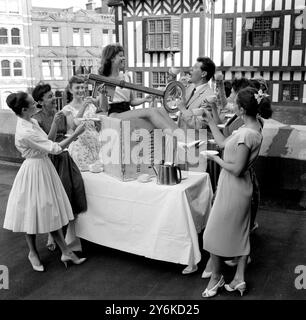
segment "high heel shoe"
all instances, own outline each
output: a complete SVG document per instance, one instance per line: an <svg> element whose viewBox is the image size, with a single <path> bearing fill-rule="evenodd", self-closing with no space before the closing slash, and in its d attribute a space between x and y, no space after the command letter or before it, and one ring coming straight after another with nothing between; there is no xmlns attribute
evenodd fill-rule
<svg viewBox="0 0 306 320"><path fill-rule="evenodd" d="M195 272L198 270L198 266L196 265L188 265L182 272L183 275L187 275Z"/></svg>
<svg viewBox="0 0 306 320"><path fill-rule="evenodd" d="M212 297L216 295L219 289L223 287L225 283L223 275L221 275L221 277L217 284L212 288L208 290L207 287L202 293L202 297L207 298L208 298Z"/></svg>
<svg viewBox="0 0 306 320"><path fill-rule="evenodd" d="M30 255L29 253L28 258L31 264L34 271L40 272L44 272L44 266L42 264L38 265L34 265L34 263L30 256Z"/></svg>
<svg viewBox="0 0 306 320"><path fill-rule="evenodd" d="M213 272L208 272L205 270L204 270L201 277L204 279L207 279L211 277L212 273Z"/></svg>
<svg viewBox="0 0 306 320"><path fill-rule="evenodd" d="M68 266L69 261L70 262L74 264L79 265L86 261L88 259L86 258L79 258L75 255L74 254L72 255L73 254L68 255L62 254L61 259L61 260L64 264L67 270Z"/></svg>
<svg viewBox="0 0 306 320"><path fill-rule="evenodd" d="M237 290L240 292L240 293L242 297L246 289L246 282L243 281L238 284L233 288L228 284L225 284L225 289L229 292L233 292Z"/></svg>

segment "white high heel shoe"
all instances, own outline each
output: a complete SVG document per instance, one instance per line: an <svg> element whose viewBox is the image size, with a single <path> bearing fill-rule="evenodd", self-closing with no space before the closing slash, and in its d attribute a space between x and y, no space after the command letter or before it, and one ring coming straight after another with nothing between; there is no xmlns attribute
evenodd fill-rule
<svg viewBox="0 0 306 320"><path fill-rule="evenodd" d="M225 289L229 292L233 292L237 290L240 292L240 293L242 297L246 289L246 282L242 281L244 282L242 282L238 284L233 288L228 284L225 284Z"/></svg>
<svg viewBox="0 0 306 320"><path fill-rule="evenodd" d="M86 261L88 259L86 258L79 258L74 254L66 255L62 254L61 259L61 260L64 264L67 270L68 264L70 262L74 264L79 265Z"/></svg>
<svg viewBox="0 0 306 320"><path fill-rule="evenodd" d="M207 298L214 297L217 293L219 289L223 287L225 283L223 275L221 275L221 277L217 284L212 288L208 290L207 288L202 292L202 296L203 298Z"/></svg>
<svg viewBox="0 0 306 320"><path fill-rule="evenodd" d="M196 265L188 265L182 272L183 275L185 275L193 273L197 271L198 270L198 266Z"/></svg>
<svg viewBox="0 0 306 320"><path fill-rule="evenodd" d="M207 279L211 277L212 273L213 272L208 272L205 270L204 270L201 277L204 279Z"/></svg>
<svg viewBox="0 0 306 320"><path fill-rule="evenodd" d="M42 264L38 265L35 265L34 262L31 257L29 253L28 258L31 264L34 271L40 272L44 272L44 266Z"/></svg>

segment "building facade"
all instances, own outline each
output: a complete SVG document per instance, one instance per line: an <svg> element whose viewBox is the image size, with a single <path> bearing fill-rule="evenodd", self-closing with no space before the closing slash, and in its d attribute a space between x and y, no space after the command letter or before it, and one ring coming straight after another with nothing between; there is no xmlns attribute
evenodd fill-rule
<svg viewBox="0 0 306 320"><path fill-rule="evenodd" d="M37 82L41 81L50 83L57 96L61 96L67 85L69 78L73 75L78 74L97 73L100 63L102 48L106 45L115 41L115 27L112 15L107 13L100 13L102 10L95 10L90 0L88 10L79 10L74 13L73 8L64 9L44 8L32 7L33 36L34 56L34 72Z"/></svg>
<svg viewBox="0 0 306 320"><path fill-rule="evenodd" d="M31 16L31 3L27 0L0 0L0 84L0 110L7 110L6 99L10 93L18 91L26 91L34 82L33 71L31 67L31 63L33 58L32 33Z"/></svg>
<svg viewBox="0 0 306 320"><path fill-rule="evenodd" d="M124 44L128 68L134 75L134 82L147 86L155 87L166 85L166 74L170 66L180 67L182 71L187 71L195 62L198 56L210 56L215 62L217 67L228 80L238 76L254 77L261 76L265 78L269 85L269 91L273 103L283 105L302 105L306 103L306 30L303 19L306 15L306 0L181 0L156 0L150 1L130 0L109 0L107 4L115 8L115 20L117 41Z"/></svg>

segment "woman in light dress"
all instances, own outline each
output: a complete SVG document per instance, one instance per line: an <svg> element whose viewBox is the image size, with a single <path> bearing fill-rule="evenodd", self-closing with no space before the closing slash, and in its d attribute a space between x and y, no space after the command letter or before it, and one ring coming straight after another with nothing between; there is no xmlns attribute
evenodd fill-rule
<svg viewBox="0 0 306 320"><path fill-rule="evenodd" d="M37 121L31 118L37 111L36 104L31 95L23 92L9 94L7 100L7 104L15 113L18 117L15 138L15 145L25 159L15 178L8 200L4 223L4 228L17 232L22 232L26 234L26 239L29 249L29 253L28 258L34 270L40 272L44 271L44 267L41 262L39 256L36 246L36 235L50 232L57 243L62 253L61 260L67 267L67 262L72 262L76 264L80 264L86 260L85 258L79 259L67 246L63 237L62 228L74 219L70 203L60 179L53 164L47 154L59 154L75 139L84 131L83 126L79 126L71 137L66 139L59 143L48 140L48 136L40 127ZM59 117L55 117L55 121Z"/></svg>
<svg viewBox="0 0 306 320"><path fill-rule="evenodd" d="M219 289L224 286L225 282L221 270L221 260L230 257L238 257L238 264L234 278L229 284L225 285L226 290L231 292L238 290L242 295L246 289L245 274L245 270L248 256L250 252L250 243L249 239L250 227L250 217L251 201L253 188L250 169L256 160L259 153L262 141L261 124L257 117L266 98L260 95L256 89L248 87L238 92L236 103L237 102L238 113L244 121L244 125L227 138L222 135L212 117L208 112L204 112L203 116L207 122L213 134L215 140L220 147L224 147L224 152L223 159L216 155L206 155L212 160L219 164L222 168L218 182L216 197L203 235L203 246L210 254L212 273L207 287L202 294L203 297L212 297L216 295Z"/></svg>
<svg viewBox="0 0 306 320"><path fill-rule="evenodd" d="M68 134L72 134L77 126L85 119L97 117L97 109L90 99L85 99L85 90L84 81L81 77L73 76L69 81L69 89L73 97L72 101L61 110L66 115L67 121ZM85 132L75 141L71 143L68 149L71 156L81 171L85 171L88 170L88 166L99 160L99 156L101 145L99 141L99 132L98 122L92 121L85 121ZM83 117L83 120L79 119Z"/></svg>

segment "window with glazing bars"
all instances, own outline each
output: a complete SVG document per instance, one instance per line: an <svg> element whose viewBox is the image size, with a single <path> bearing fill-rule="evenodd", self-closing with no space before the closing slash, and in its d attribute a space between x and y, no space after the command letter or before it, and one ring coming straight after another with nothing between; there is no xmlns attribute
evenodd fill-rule
<svg viewBox="0 0 306 320"><path fill-rule="evenodd" d="M283 101L292 102L292 101L299 102L300 100L300 85L298 84L284 84L282 90Z"/></svg>
<svg viewBox="0 0 306 320"><path fill-rule="evenodd" d="M8 44L8 30L5 28L0 28L0 45L3 44Z"/></svg>
<svg viewBox="0 0 306 320"><path fill-rule="evenodd" d="M294 33L294 46L301 46L302 44L302 35L303 31L301 30L295 30Z"/></svg>
<svg viewBox="0 0 306 320"><path fill-rule="evenodd" d="M16 77L22 76L22 62L18 60L17 60L13 63L14 75L14 76L18 76Z"/></svg>
<svg viewBox="0 0 306 320"><path fill-rule="evenodd" d="M225 47L228 49L232 49L233 47L233 29L234 21L231 17L231 19L225 19L224 23L225 35Z"/></svg>
<svg viewBox="0 0 306 320"><path fill-rule="evenodd" d="M255 47L259 48L264 47L275 47L279 46L280 28L280 17L275 17L263 16L265 17L247 18L246 20L244 29L246 34L245 45L247 47Z"/></svg>
<svg viewBox="0 0 306 320"><path fill-rule="evenodd" d="M11 35L12 45L20 45L20 30L17 28L13 28L11 31Z"/></svg>
<svg viewBox="0 0 306 320"><path fill-rule="evenodd" d="M169 19L150 19L148 21L147 36L146 34L147 40L147 49L150 50L170 50L171 46L171 20Z"/></svg>
<svg viewBox="0 0 306 320"><path fill-rule="evenodd" d="M1 68L2 76L11 76L10 65L10 61L8 60L2 60L1 63Z"/></svg>
<svg viewBox="0 0 306 320"><path fill-rule="evenodd" d="M153 72L152 75L152 82L153 88L164 87L166 86L167 73L165 72Z"/></svg>

